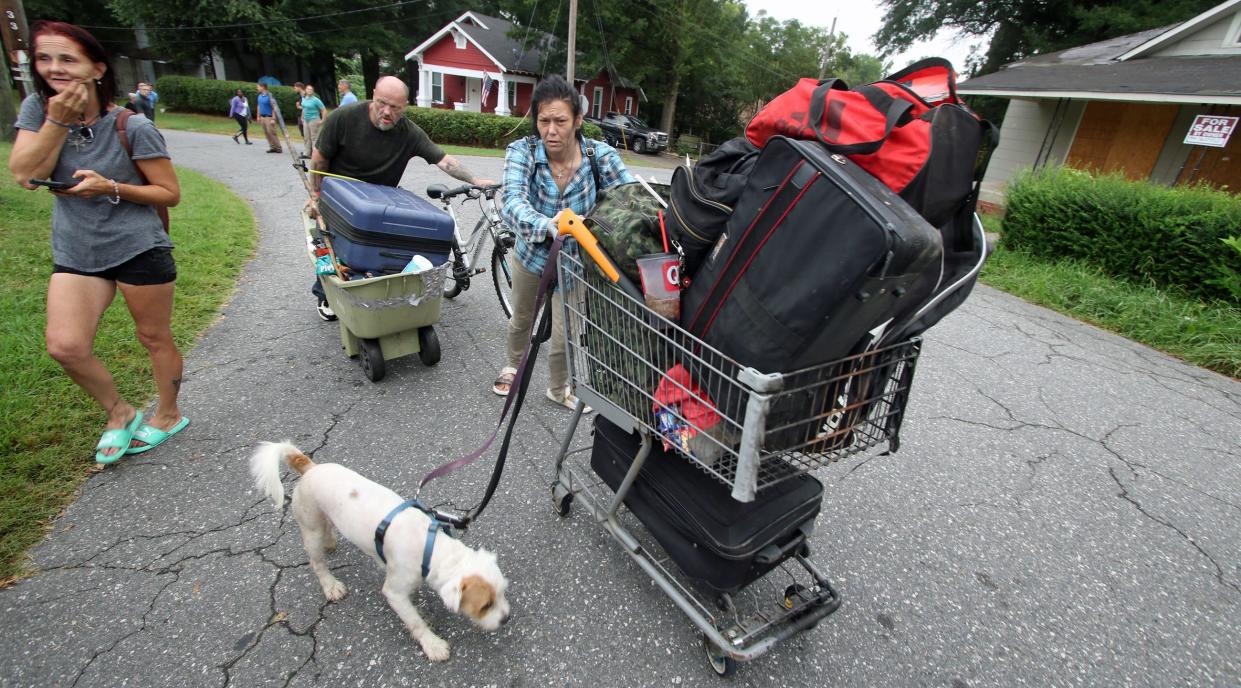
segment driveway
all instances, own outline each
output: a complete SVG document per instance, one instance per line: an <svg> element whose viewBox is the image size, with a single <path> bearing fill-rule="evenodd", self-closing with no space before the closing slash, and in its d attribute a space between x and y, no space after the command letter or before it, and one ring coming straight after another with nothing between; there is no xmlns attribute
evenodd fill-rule
<svg viewBox="0 0 1241 688"><path fill-rule="evenodd" d="M246 459L259 441L290 439L322 462L340 462L407 495L428 470L481 444L501 406L489 387L502 361L504 319L486 279L445 307L438 330L444 359L429 369L414 356L390 362L387 379L373 385L341 350L337 326L315 317L298 211L305 197L286 156L264 155L262 145L236 146L226 136L165 132L176 163L222 181L253 206L261 233L258 248L219 320L187 355L183 407L194 423L163 449L128 459L92 477L33 556L41 573L0 593L0 686L716 686L720 680L707 668L695 629L579 508L563 521L552 513L548 491L552 461L569 415L533 393L523 414L501 490L465 541L494 550L511 583L514 620L494 635L475 632L426 591L415 598L428 620L452 645L451 661L430 665L381 597L381 575L364 552L345 544L329 561L351 593L338 603L326 604L306 563L295 523L252 490ZM812 548L845 600L838 613L740 669L732 683L749 686L1139 686L1238 685L1241 675L1241 384L982 286L965 305L927 335L898 454L847 459L817 472L827 489ZM430 501L470 505L480 497L491 467L482 461L426 488ZM408 189L447 179L437 170L415 160L403 180ZM498 180L502 160L467 157L466 166ZM546 384L542 361L531 389Z"/></svg>

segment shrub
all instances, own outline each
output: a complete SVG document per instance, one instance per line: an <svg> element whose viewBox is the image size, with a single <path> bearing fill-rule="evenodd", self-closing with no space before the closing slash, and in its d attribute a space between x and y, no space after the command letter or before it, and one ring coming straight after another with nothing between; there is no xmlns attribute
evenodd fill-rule
<svg viewBox="0 0 1241 688"><path fill-rule="evenodd" d="M438 144L448 144L500 148L530 132L529 120L519 117L504 117L488 114L428 108L408 107L405 115L421 127ZM160 95L160 102L173 109L212 114L225 114L236 89L240 87L249 99L252 108L256 107L257 87L253 82L211 80L181 76L164 76L157 81L155 87ZM269 89L277 98L286 123L296 122L295 93L291 87L277 86ZM595 124L585 123L584 132L587 137L602 139L602 133ZM361 86L356 86L353 91L361 97Z"/></svg>
<svg viewBox="0 0 1241 688"><path fill-rule="evenodd" d="M1082 260L1111 275L1146 284L1177 288L1199 297L1241 300L1241 252L1231 249L1241 223L1241 198L1202 186L1168 188L1147 182L1131 182L1117 175L1096 176L1066 167L1023 173L1010 182L1002 230L1004 244L1042 258Z"/></svg>
<svg viewBox="0 0 1241 688"><path fill-rule="evenodd" d="M506 117L492 114L430 108L408 107L405 115L421 128L438 144L464 145L491 148L504 148L510 143L531 133L529 119L521 117ZM602 132L595 124L584 123L583 134L589 138L602 139Z"/></svg>
<svg viewBox="0 0 1241 688"><path fill-rule="evenodd" d="M256 100L258 93L256 83L247 81L221 81L182 76L163 76L156 81L155 90L160 94L160 102L163 106L183 111L222 115L228 112L230 101L239 87L249 100L252 110L258 106ZM290 85L269 87L270 92L276 96L281 112L286 122L290 124L297 121L296 93Z"/></svg>
<svg viewBox="0 0 1241 688"><path fill-rule="evenodd" d="M674 150L678 156L691 155L689 156L698 157L702 141L701 137L687 134L682 134L675 139Z"/></svg>

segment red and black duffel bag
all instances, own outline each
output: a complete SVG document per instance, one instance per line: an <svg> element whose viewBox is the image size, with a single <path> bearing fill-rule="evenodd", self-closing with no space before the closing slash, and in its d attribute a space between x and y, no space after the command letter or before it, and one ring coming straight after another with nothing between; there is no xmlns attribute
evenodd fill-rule
<svg viewBox="0 0 1241 688"><path fill-rule="evenodd" d="M755 116L746 128L746 139L761 148L773 135L819 141L831 152L845 155L897 193L935 227L944 227L966 204L973 205L989 150L995 146L994 126L974 114L956 96L956 75L949 61L929 57L886 79L851 89L841 79L801 79L795 87L775 98Z"/></svg>

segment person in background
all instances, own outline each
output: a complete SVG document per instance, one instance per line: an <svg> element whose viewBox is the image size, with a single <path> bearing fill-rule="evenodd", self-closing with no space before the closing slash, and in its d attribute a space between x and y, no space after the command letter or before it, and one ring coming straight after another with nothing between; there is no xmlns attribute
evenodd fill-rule
<svg viewBox="0 0 1241 688"><path fill-rule="evenodd" d="M305 96L305 85L300 81L294 83L293 87L297 96L295 102L298 112L298 126L299 132L304 138L304 121L302 115L302 100Z"/></svg>
<svg viewBox="0 0 1241 688"><path fill-rule="evenodd" d="M313 86L307 84L304 89L304 96L301 101L301 108L304 121L305 157L311 157L315 146L315 142L326 114L326 108L322 100L317 97Z"/></svg>
<svg viewBox="0 0 1241 688"><path fill-rule="evenodd" d="M539 82L533 91L530 111L535 145L527 137L513 142L506 148L502 213L506 224L517 232L515 250L511 255L513 315L508 324L507 361L493 385L493 393L508 396L536 315L534 309L540 278L546 264L561 211L568 208L583 216L594 208L599 192L590 165L597 165L603 189L636 181L611 145L584 138L581 132L583 121L582 99L561 75L550 75ZM577 400L570 387L561 293L552 295L553 327L549 358L550 386L545 394L552 401L573 410ZM565 244L564 250L574 251L575 243ZM588 159L586 150L592 146L595 154Z"/></svg>
<svg viewBox="0 0 1241 688"><path fill-rule="evenodd" d="M149 120L154 121L154 117L153 106L149 99L141 93L144 82L138 82L135 91L128 94L130 100L125 107L136 113L144 116Z"/></svg>
<svg viewBox="0 0 1241 688"><path fill-rule="evenodd" d="M231 136L235 143L239 143L239 137L244 138L246 145L252 145L248 138L248 122L250 118L250 111L248 100L241 88L235 90L235 96L231 99L230 104L229 116L233 118L239 125L239 132Z"/></svg>
<svg viewBox="0 0 1241 688"><path fill-rule="evenodd" d="M339 108L325 121L310 163L312 170L342 175L370 183L397 187L408 164L414 157L421 157L455 179L481 186L495 185L493 180L479 178L461 164L454 156L444 153L425 132L404 115L409 93L407 85L394 75L378 79L373 92L374 100L362 101ZM320 318L328 322L337 319L328 302L321 283L317 276L311 288L317 300L317 311ZM314 217L318 212L318 197L324 175L311 173L313 193L306 208Z"/></svg>
<svg viewBox="0 0 1241 688"><path fill-rule="evenodd" d="M357 97L351 90L351 85L349 81L342 78L338 83L339 102L339 106L349 105L358 101Z"/></svg>
<svg viewBox="0 0 1241 688"><path fill-rule="evenodd" d="M274 96L270 93L266 84L257 83L258 95L256 99L256 109L259 121L263 128L264 134L269 146L267 153L283 153L282 147L276 132L278 127L275 121L273 103Z"/></svg>
<svg viewBox="0 0 1241 688"><path fill-rule="evenodd" d="M54 192L51 226L52 268L46 299L46 349L78 386L98 402L107 414L105 429L95 449L95 461L105 464L154 448L188 425L177 404L184 366L171 331L176 266L172 254L173 245L154 206L172 207L179 203L181 190L162 135L146 117L130 116L125 125L130 151L123 146L116 127L123 108L115 106L116 84L110 61L100 42L82 27L60 22L37 21L32 26L35 91L22 101L8 167L22 187L40 190L30 179L47 179L73 185ZM143 414L122 397L108 369L93 351L99 323L118 291L122 294L139 340L149 354L158 392L157 412L144 423Z"/></svg>

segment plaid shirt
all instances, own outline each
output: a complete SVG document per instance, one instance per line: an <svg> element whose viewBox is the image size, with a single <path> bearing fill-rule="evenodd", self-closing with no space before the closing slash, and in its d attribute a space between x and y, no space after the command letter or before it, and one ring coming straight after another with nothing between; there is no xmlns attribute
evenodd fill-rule
<svg viewBox="0 0 1241 688"><path fill-rule="evenodd" d="M583 146L583 162L575 174L568 182L563 195L554 182L543 142L538 141L532 155L528 138L522 138L507 146L503 185L502 216L507 225L517 232L516 257L525 268L536 274L542 274L555 232L551 217L564 208L570 208L581 216L594 209L596 196L595 182L584 145L593 145L595 149L594 164L598 166L601 181L605 189L619 184L636 182L615 150L605 143L588 139ZM568 242L562 249L573 251L576 242Z"/></svg>

